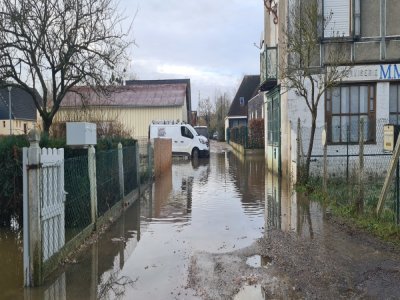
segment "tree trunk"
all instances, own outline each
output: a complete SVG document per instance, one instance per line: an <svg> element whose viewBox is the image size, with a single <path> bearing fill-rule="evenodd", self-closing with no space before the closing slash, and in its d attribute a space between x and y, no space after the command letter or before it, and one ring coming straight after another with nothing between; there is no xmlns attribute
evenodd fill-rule
<svg viewBox="0 0 400 300"><path fill-rule="evenodd" d="M308 149L307 154L305 171L304 178L304 182L307 183L309 179L310 167L310 163L312 152L314 141L315 134L316 128L316 121L317 115L316 111L315 111L311 113L312 115L312 120L310 137Z"/></svg>
<svg viewBox="0 0 400 300"><path fill-rule="evenodd" d="M52 124L52 118L44 118L42 116L43 131L43 133L45 136L49 136L49 131Z"/></svg>

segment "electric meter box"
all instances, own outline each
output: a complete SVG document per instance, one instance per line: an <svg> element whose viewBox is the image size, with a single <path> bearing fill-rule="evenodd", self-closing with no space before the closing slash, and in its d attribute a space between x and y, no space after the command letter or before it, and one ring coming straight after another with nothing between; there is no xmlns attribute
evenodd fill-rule
<svg viewBox="0 0 400 300"><path fill-rule="evenodd" d="M400 126L399 125L389 124L385 124L384 127L384 137L383 144L384 142L383 149L386 152L393 152L396 144Z"/></svg>
<svg viewBox="0 0 400 300"><path fill-rule="evenodd" d="M73 146L77 146L85 147L91 145L97 145L96 124L92 123L84 122L66 122L66 139L67 145Z"/></svg>

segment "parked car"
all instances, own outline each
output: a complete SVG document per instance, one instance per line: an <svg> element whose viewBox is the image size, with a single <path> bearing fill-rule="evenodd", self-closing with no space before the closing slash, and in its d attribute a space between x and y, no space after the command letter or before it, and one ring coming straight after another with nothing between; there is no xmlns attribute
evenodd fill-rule
<svg viewBox="0 0 400 300"><path fill-rule="evenodd" d="M218 140L219 136L217 132L214 132L213 137L214 140Z"/></svg>
<svg viewBox="0 0 400 300"><path fill-rule="evenodd" d="M208 127L206 126L194 126L194 128L198 134L199 135L201 135L207 138L207 139L209 138L208 133Z"/></svg>
<svg viewBox="0 0 400 300"><path fill-rule="evenodd" d="M167 138L172 140L172 155L182 155L194 158L203 157L209 157L209 142L207 138L198 134L192 126L188 124L181 122L158 121L153 121L149 127L149 139L152 144L155 138Z"/></svg>

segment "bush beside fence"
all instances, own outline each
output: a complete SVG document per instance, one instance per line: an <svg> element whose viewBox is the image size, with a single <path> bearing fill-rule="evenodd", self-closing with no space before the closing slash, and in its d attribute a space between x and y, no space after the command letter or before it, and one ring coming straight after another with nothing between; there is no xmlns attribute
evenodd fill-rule
<svg viewBox="0 0 400 300"><path fill-rule="evenodd" d="M234 127L229 129L227 133L228 140L241 145L246 149L264 149L264 119L252 119L249 124L249 127L245 126Z"/></svg>
<svg viewBox="0 0 400 300"><path fill-rule="evenodd" d="M12 218L16 218L22 227L22 148L30 145L25 135L19 136L5 136L0 138L0 167L2 171L0 175L0 226L9 227ZM68 147L63 139L53 139L43 136L40 142L40 147L51 148L64 148L66 189L69 194L68 198L73 198L75 199L84 198L89 186L87 170L87 149L75 149ZM132 139L115 137L109 138L99 139L96 147L99 160L103 160L103 164L110 164L104 161L102 151L108 150L115 151L119 142L124 146L124 165L126 194L138 187L134 184L137 174L132 170L132 165L136 163L135 153L132 152L137 142L138 141ZM67 207L70 205L75 207L67 210L68 217L67 224L75 226L85 226L87 217L84 212L77 221L72 219L82 210L80 200L75 200L74 204L70 203L66 203ZM111 195L102 197L100 200L102 208L108 207L114 201ZM143 181L148 178L147 171L148 163L142 165L143 171L145 174ZM147 160L147 145L140 144L144 156ZM98 179L103 182L104 189L107 190L107 179L102 177ZM102 165L98 165L99 171L112 172ZM109 152L108 156L113 156Z"/></svg>

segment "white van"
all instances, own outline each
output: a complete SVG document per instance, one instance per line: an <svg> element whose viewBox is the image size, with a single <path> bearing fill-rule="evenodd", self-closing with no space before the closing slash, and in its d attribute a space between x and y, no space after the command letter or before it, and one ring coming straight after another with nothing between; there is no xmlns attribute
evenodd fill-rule
<svg viewBox="0 0 400 300"><path fill-rule="evenodd" d="M209 142L207 138L198 134L191 125L181 122L157 121L153 121L149 127L149 138L152 144L155 138L168 138L172 140L172 151L173 155L182 155L194 158L201 157L209 157Z"/></svg>

